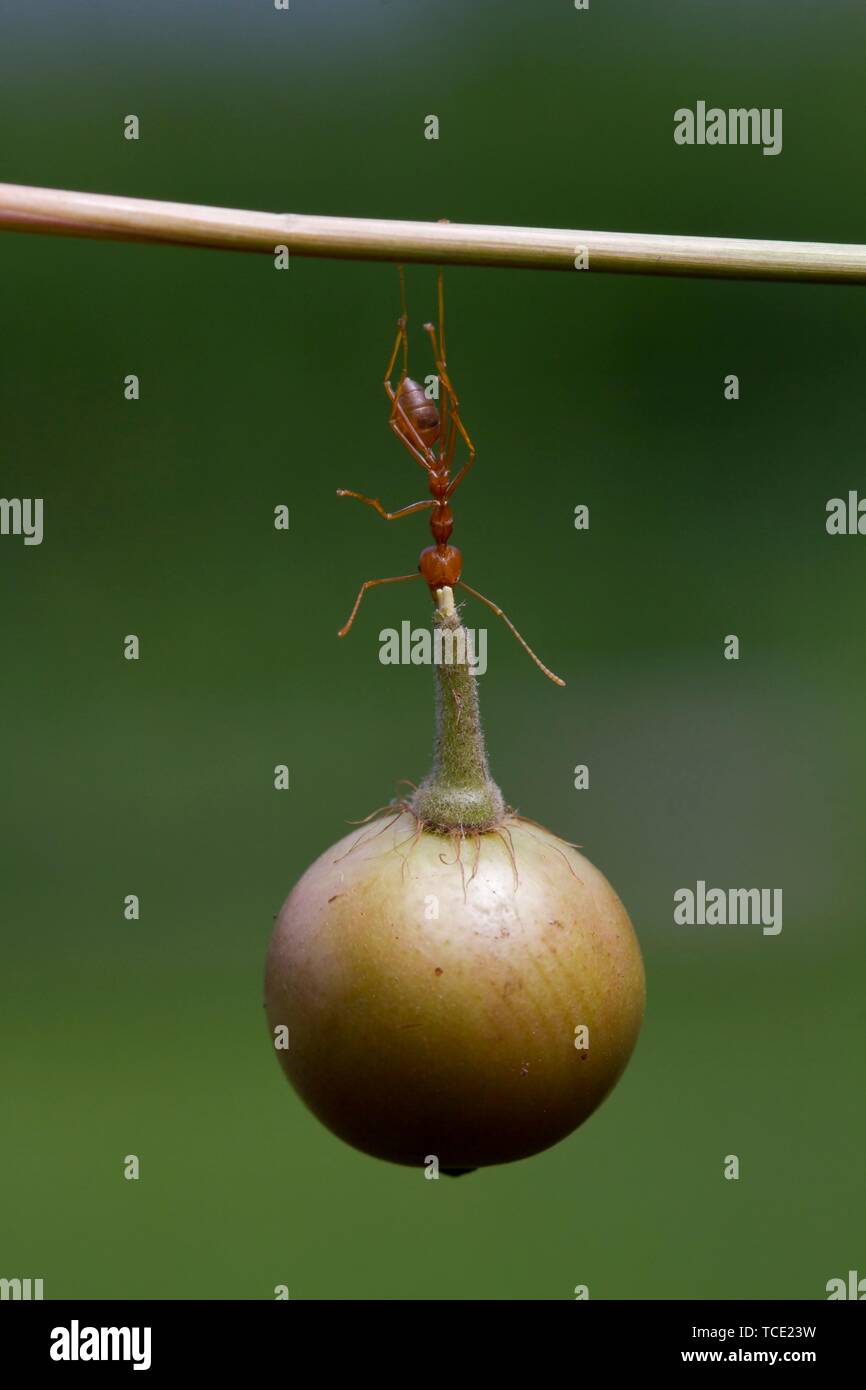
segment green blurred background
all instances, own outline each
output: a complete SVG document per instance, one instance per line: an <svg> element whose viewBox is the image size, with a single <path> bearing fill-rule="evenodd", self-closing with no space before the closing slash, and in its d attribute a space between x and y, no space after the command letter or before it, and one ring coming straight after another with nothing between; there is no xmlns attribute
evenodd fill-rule
<svg viewBox="0 0 866 1390"><path fill-rule="evenodd" d="M823 1298L826 1280L864 1265L863 914L865 540L825 535L826 499L866 485L863 462L866 295L859 289L460 269L448 272L449 362L479 453L456 503L467 580L498 601L569 687L549 685L493 618L482 694L493 769L512 804L584 847L620 891L639 931L648 970L649 1010L637 1054L613 1096L583 1130L541 1157L453 1182L378 1163L341 1145L307 1113L279 1073L261 1016L261 967L273 915L302 869L359 817L425 770L432 731L430 670L379 665L379 629L428 616L421 586L373 593L347 641L335 637L363 577L409 572L427 535L423 516L391 527L333 492L351 486L397 506L423 495L419 472L388 432L381 380L398 305L392 267L296 259L284 274L266 257L9 235L2 238L2 495L45 497L44 545L2 537L2 1098L0 1277L44 1277L46 1297L269 1298L281 1282L295 1299L566 1299L584 1282L593 1298ZM840 241L866 240L862 79L866 15L856 3L602 3L412 0L172 4L0 5L0 176L6 181L282 211ZM701 878L720 886L783 887L784 931L674 927L673 892ZM784 149L675 147L672 112L696 103L784 108ZM428 370L419 323L433 311L433 272L409 271L416 359ZM141 661L122 660L124 634L141 636ZM740 635L741 661L722 660L724 634ZM141 921L123 921L125 894L141 895ZM590 765L591 790L572 790L574 764ZM273 766L290 765L291 792L273 790ZM123 1181L125 1154L141 1156L141 1181ZM141 401L123 400L126 373L141 375ZM291 532L272 529L276 504L291 506ZM126 113L141 117L139 143L121 138ZM740 375L740 402L722 399L726 373ZM590 532L572 527L578 502L591 506ZM728 1153L740 1155L740 1182L721 1176ZM442 121L438 144L422 138L429 112Z"/></svg>

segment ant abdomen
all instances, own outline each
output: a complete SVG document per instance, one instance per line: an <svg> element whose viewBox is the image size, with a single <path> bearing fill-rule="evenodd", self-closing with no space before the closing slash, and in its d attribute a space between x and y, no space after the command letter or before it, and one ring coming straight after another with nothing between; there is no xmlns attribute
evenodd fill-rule
<svg viewBox="0 0 866 1390"><path fill-rule="evenodd" d="M425 445L429 447L440 436L440 417L437 407L427 396L423 387L416 381L406 376L397 394L397 398L399 406ZM395 423L399 432L405 438L405 422L401 419L399 409L396 414Z"/></svg>

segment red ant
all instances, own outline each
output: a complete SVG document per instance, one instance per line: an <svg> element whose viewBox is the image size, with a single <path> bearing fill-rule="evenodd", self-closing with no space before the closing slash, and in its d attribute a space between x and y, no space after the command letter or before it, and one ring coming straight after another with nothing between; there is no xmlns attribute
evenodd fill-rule
<svg viewBox="0 0 866 1390"><path fill-rule="evenodd" d="M435 603L440 590L460 585L502 619L545 676L562 687L566 684L539 660L501 608L463 581L461 551L448 543L454 526L450 499L473 465L476 451L461 420L458 400L448 375L445 360L443 278L441 268L438 274L438 335L432 323L422 325L430 337L438 378L443 393L441 413L420 384L408 376L407 316L403 267L399 268L402 313L398 321L397 334L383 381L391 406L388 426L427 473L431 498L415 502L394 512L386 511L380 501L347 489L337 489L337 496L352 497L375 509L388 522L431 508L430 525L435 544L421 551L417 573L364 581L348 620L337 636L344 637L352 626L367 588L421 578L427 582ZM468 448L468 458L453 479L449 476L459 434ZM396 392L390 382L401 346L403 365ZM433 446L439 441L438 455Z"/></svg>

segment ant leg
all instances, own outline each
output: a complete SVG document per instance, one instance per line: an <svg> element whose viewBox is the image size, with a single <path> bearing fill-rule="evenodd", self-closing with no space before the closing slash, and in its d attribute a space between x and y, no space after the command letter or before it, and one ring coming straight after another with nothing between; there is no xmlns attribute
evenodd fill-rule
<svg viewBox="0 0 866 1390"><path fill-rule="evenodd" d="M402 343L403 348L404 364L398 387L398 394L401 385L407 374L408 346L406 332L406 317L404 313L398 320L397 334L394 344L386 369L384 380L385 388L392 402L395 398L391 382L391 378L399 351Z"/></svg>
<svg viewBox="0 0 866 1390"><path fill-rule="evenodd" d="M438 328L438 351L436 344L436 338L431 325L423 325L430 333L434 359L440 384L442 386L444 376L447 382L445 337L444 302L444 285L443 268L439 266L437 272ZM449 469L456 440L454 418L458 404L453 392L449 394L446 388L446 393L441 402L441 455Z"/></svg>
<svg viewBox="0 0 866 1390"><path fill-rule="evenodd" d="M405 334L405 319L401 318L395 342L384 381L384 388L391 405L391 411L388 424L399 440L429 473L435 465L435 454L425 446L414 425L404 410L399 399L406 376L405 371L401 376L395 393L390 379L402 339L404 346L404 358L406 353ZM398 428L395 416L399 416L403 429Z"/></svg>
<svg viewBox="0 0 866 1390"><path fill-rule="evenodd" d="M502 618L513 634L542 672L555 683L561 686L565 686L565 682L546 667L529 646L500 607L474 589L461 579L457 582L476 598L482 602L498 616Z"/></svg>
<svg viewBox="0 0 866 1390"><path fill-rule="evenodd" d="M400 403L400 395L408 373L408 342L406 330L407 318L404 275L402 266L398 266L402 312L398 320L397 333L384 377L384 388L391 405L389 424L396 436L429 473L435 464L435 455L424 444ZM396 391L390 383L401 345L403 360L402 370ZM409 438L396 425L395 416L399 416L401 423Z"/></svg>
<svg viewBox="0 0 866 1390"><path fill-rule="evenodd" d="M449 499L466 476L470 470L475 460L475 451L474 447L470 445L470 453L469 457L457 474L450 482L446 494L446 499Z"/></svg>
<svg viewBox="0 0 866 1390"><path fill-rule="evenodd" d="M439 273L440 321L440 335L438 343L435 329L432 323L425 323L423 327L430 337L434 362L440 387L446 386L446 395L440 398L440 426L441 458L447 460L452 456L456 437L453 416L458 405L457 399L452 387L448 395L450 385L445 367L443 337L441 269ZM449 405L451 409L449 419Z"/></svg>
<svg viewBox="0 0 866 1390"><path fill-rule="evenodd" d="M451 413L453 425L457 428L468 449L468 458L450 483L445 497L449 499L474 465L476 450L462 422L459 412L459 403L446 373L441 377L446 391L450 394L452 405ZM453 458L456 442L456 435L452 427L451 437L448 442L446 453L446 461L449 469ZM444 362L442 366L444 372Z"/></svg>
<svg viewBox="0 0 866 1390"><path fill-rule="evenodd" d="M401 508L394 512L387 512L383 507L379 499L372 499L354 491L340 488L336 490L338 496L352 497L367 505L372 507L385 519L390 521L408 516L424 508L433 507L436 499L426 499Z"/></svg>
<svg viewBox="0 0 866 1390"><path fill-rule="evenodd" d="M463 480L474 463L476 450L464 426L460 415L458 398L448 375L445 360L440 326L440 336L438 345L434 326L428 323L424 325L424 329L430 336L435 363L441 386L446 394L446 400L450 405L450 417L444 401L442 410L443 428L443 452L446 463L450 467L456 445L457 433L463 438L469 452L468 459L450 484L446 496L450 497ZM450 427L449 434L446 442L444 435L446 418Z"/></svg>
<svg viewBox="0 0 866 1390"><path fill-rule="evenodd" d="M401 263L397 265L401 308L401 320L403 331L403 357L402 378L408 377L408 341L406 333L406 326L408 322L408 315L404 267Z"/></svg>
<svg viewBox="0 0 866 1390"><path fill-rule="evenodd" d="M425 448L412 423L401 407L397 404L395 399L396 409L405 425L417 442L417 446L401 432L397 425L393 412L388 422L389 427L402 445L406 448L428 473L432 472L436 461L433 453Z"/></svg>
<svg viewBox="0 0 866 1390"><path fill-rule="evenodd" d="M412 574L386 578L367 580L362 585L349 618L345 625L338 633L339 638L345 636L352 626L364 595L367 589L380 585L419 579L421 575L417 572Z"/></svg>

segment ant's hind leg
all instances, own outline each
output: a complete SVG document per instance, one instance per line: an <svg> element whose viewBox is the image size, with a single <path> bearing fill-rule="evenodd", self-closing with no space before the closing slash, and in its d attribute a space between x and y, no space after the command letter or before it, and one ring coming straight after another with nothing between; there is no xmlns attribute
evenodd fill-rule
<svg viewBox="0 0 866 1390"><path fill-rule="evenodd" d="M392 351L386 369L384 380L385 391L392 403L399 397L401 385L408 374L408 340L406 331L408 319L406 302L404 269L402 265L397 265L400 286L401 314L398 320L397 333ZM401 375L396 394L391 385L391 379L401 344L403 361Z"/></svg>
<svg viewBox="0 0 866 1390"><path fill-rule="evenodd" d="M438 342L435 328L430 322L423 326L430 337L434 358L441 389L445 393L441 405L443 453L449 468L453 458L458 432L468 449L469 457L449 486L448 494L449 498L474 464L476 450L461 419L459 401L447 371L441 334Z"/></svg>
<svg viewBox="0 0 866 1390"><path fill-rule="evenodd" d="M350 629L355 619L364 595L367 590L375 586L419 579L421 574L417 573L400 576L368 580L363 583L357 597L348 621L338 633L339 638L345 636Z"/></svg>
<svg viewBox="0 0 866 1390"><path fill-rule="evenodd" d="M403 381L407 374L408 342L406 332L406 318L402 315L398 322L397 334L387 366L384 378L384 386L387 394L392 403L397 399ZM391 384L391 379L401 344L403 348L403 368L396 394Z"/></svg>
<svg viewBox="0 0 866 1390"><path fill-rule="evenodd" d="M479 600L504 621L515 637L542 672L552 681L560 686L565 686L565 682L545 666L523 638L510 620L500 607L467 584L462 578L459 583L468 592Z"/></svg>
<svg viewBox="0 0 866 1390"><path fill-rule="evenodd" d="M406 330L405 299L404 312L398 322L397 334L384 379L384 388L391 407L388 423L394 434L420 464L429 472L436 462L435 455L424 443L402 405L400 398L408 370L408 344ZM403 348L403 367L396 391L390 382L401 344Z"/></svg>

